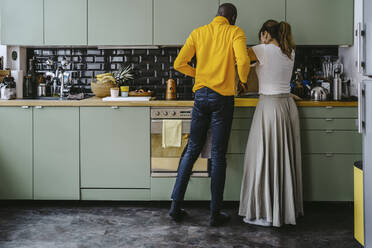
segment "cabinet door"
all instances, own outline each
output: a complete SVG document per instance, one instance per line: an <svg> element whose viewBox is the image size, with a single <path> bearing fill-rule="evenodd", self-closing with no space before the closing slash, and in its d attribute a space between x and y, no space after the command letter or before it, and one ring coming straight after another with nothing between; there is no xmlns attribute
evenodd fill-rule
<svg viewBox="0 0 372 248"><path fill-rule="evenodd" d="M150 188L150 113L148 107L124 107L120 108L100 107L81 107L81 114L81 180L82 188Z"/></svg>
<svg viewBox="0 0 372 248"><path fill-rule="evenodd" d="M240 197L242 178L244 170L244 154L227 154L226 157L227 162L226 179L224 193L224 200L231 201L240 201Z"/></svg>
<svg viewBox="0 0 372 248"><path fill-rule="evenodd" d="M80 191L79 182L79 108L73 107L44 107L44 108L34 108L34 199L59 200L79 200Z"/></svg>
<svg viewBox="0 0 372 248"><path fill-rule="evenodd" d="M219 1L217 0L174 0L154 0L154 45L183 45L186 39L193 30L194 29L207 24L211 22L216 15L218 9Z"/></svg>
<svg viewBox="0 0 372 248"><path fill-rule="evenodd" d="M353 168L354 162L361 159L362 155L348 154L333 154L329 155L323 154L312 154L303 156L303 179L304 201L353 201Z"/></svg>
<svg viewBox="0 0 372 248"><path fill-rule="evenodd" d="M0 199L32 199L32 109L30 108L24 109L20 107L0 107L0 114L1 118L0 125Z"/></svg>
<svg viewBox="0 0 372 248"><path fill-rule="evenodd" d="M87 0L44 0L45 20L45 25L44 29L45 35L45 45L87 45Z"/></svg>
<svg viewBox="0 0 372 248"><path fill-rule="evenodd" d="M104 1L100 0L88 0L88 45L151 45L153 36L153 23L152 0L108 0Z"/></svg>
<svg viewBox="0 0 372 248"><path fill-rule="evenodd" d="M236 25L243 29L247 38L247 44L252 45L259 44L258 33L263 23L269 19L273 19L279 21L285 21L285 0L232 0L230 1L221 1L221 3L228 2L233 3L237 7L238 13Z"/></svg>
<svg viewBox="0 0 372 248"><path fill-rule="evenodd" d="M1 17L2 19L1 23L2 25L1 30L2 34L1 37L3 45L43 45L43 0L2 0L3 5L1 9L2 13Z"/></svg>
<svg viewBox="0 0 372 248"><path fill-rule="evenodd" d="M353 42L353 20L354 0L288 0L287 0L286 19L292 25L292 29L296 45L351 45Z"/></svg>

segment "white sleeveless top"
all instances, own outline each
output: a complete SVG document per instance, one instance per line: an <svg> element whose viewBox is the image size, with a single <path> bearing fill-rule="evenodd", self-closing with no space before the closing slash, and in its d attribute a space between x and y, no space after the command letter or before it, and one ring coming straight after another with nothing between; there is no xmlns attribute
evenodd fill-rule
<svg viewBox="0 0 372 248"><path fill-rule="evenodd" d="M256 67L256 71L259 83L259 94L270 95L290 93L290 80L291 80L294 63L295 52L293 50L292 56L292 60L288 58L288 56L284 54L278 46L271 44L261 44L253 47L252 48L259 62Z"/></svg>

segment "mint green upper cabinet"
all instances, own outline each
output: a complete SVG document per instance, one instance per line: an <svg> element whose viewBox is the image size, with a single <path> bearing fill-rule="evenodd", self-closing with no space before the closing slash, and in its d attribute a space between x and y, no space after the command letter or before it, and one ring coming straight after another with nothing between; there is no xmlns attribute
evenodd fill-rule
<svg viewBox="0 0 372 248"><path fill-rule="evenodd" d="M287 10L286 14L288 22L292 25L292 29L296 45L351 45L353 42L353 15L354 5L353 0L287 0Z"/></svg>
<svg viewBox="0 0 372 248"><path fill-rule="evenodd" d="M218 9L219 1L217 0L154 0L154 45L183 45L189 35L194 29L207 24L211 22L216 15Z"/></svg>
<svg viewBox="0 0 372 248"><path fill-rule="evenodd" d="M32 109L30 108L24 109L20 107L0 107L0 172L0 199L32 199Z"/></svg>
<svg viewBox="0 0 372 248"><path fill-rule="evenodd" d="M45 19L44 23L45 41L45 45L87 45L87 0L44 0Z"/></svg>
<svg viewBox="0 0 372 248"><path fill-rule="evenodd" d="M221 3L228 2L233 3L237 7L238 13L237 18L236 25L243 29L247 38L247 44L252 45L259 44L258 33L263 23L269 19L273 19L279 21L285 21L285 0L232 0L230 1L221 1Z"/></svg>
<svg viewBox="0 0 372 248"><path fill-rule="evenodd" d="M88 45L152 45L153 32L152 29L153 27L152 0L88 0Z"/></svg>
<svg viewBox="0 0 372 248"><path fill-rule="evenodd" d="M40 109L34 108L34 199L43 200L79 200L80 196L79 177L79 108L75 107L44 107Z"/></svg>
<svg viewBox="0 0 372 248"><path fill-rule="evenodd" d="M80 107L81 133L81 184L82 188L150 188L150 112L148 107L122 107L118 108L104 107Z"/></svg>
<svg viewBox="0 0 372 248"><path fill-rule="evenodd" d="M1 21L2 26L1 31L1 39L3 45L43 45L43 0L2 0L3 5L1 9L2 10Z"/></svg>

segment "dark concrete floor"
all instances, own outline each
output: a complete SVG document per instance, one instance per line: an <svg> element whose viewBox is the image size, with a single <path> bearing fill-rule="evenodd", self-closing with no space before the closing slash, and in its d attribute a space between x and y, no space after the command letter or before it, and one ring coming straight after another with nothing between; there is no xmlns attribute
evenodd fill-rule
<svg viewBox="0 0 372 248"><path fill-rule="evenodd" d="M287 226L280 228L257 227L242 223L241 218L236 215L237 209L237 204L229 204L227 211L233 215L232 221L226 227L214 228L208 227L208 208L206 203L193 203L186 207L191 216L182 224L173 223L167 216L168 204L161 203L111 203L93 202L87 203L73 202L0 202L0 248L7 248L92 248L101 247L106 248L119 247L230 247L271 248L275 247L292 248L318 248L323 247L348 248L359 247L353 238L353 209L351 204L305 204L305 216L299 219L297 226Z"/></svg>

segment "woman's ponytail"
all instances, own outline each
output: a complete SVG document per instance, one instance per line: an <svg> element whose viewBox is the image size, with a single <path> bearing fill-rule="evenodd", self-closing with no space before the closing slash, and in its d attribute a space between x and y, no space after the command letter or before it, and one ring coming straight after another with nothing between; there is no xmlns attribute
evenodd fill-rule
<svg viewBox="0 0 372 248"><path fill-rule="evenodd" d="M292 57L292 53L295 49L295 45L291 30L291 27L289 23L281 21L278 25L279 25L278 40L281 51L285 54L291 59L293 59Z"/></svg>

